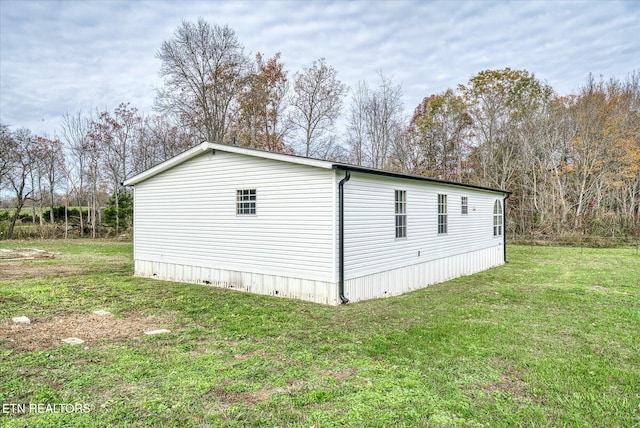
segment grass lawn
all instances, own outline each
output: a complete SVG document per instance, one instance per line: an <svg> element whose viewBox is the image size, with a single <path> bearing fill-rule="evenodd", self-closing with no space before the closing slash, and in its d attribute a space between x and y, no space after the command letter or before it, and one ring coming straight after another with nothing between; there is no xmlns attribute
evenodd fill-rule
<svg viewBox="0 0 640 428"><path fill-rule="evenodd" d="M510 246L507 265L398 297L333 307L186 284L173 283L132 277L131 242L77 240L63 241L0 242L2 248L36 247L58 253L55 259L0 262L0 426L48 426L345 426L510 427L515 426L640 427L640 256L635 248L598 249ZM57 335L76 330L88 340L82 345L62 345ZM32 325L16 327L10 318L27 315ZM168 328L172 333L149 336L142 331L152 328ZM78 404L81 411L69 413L53 404ZM111 311L114 316L91 315L96 308ZM29 404L42 404L41 413L29 410ZM15 407L18 403L27 406L24 414Z"/></svg>

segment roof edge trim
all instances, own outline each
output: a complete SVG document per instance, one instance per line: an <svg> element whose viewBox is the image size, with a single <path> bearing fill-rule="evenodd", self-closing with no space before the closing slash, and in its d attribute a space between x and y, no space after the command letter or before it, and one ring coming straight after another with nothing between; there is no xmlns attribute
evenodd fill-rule
<svg viewBox="0 0 640 428"><path fill-rule="evenodd" d="M512 192L500 189L497 189L481 186L450 181L415 175L363 167L349 165L345 164L335 163L333 165L333 169L363 173L368 174L377 175L396 178L430 182L436 184L467 188L505 194L511 194Z"/></svg>
<svg viewBox="0 0 640 428"><path fill-rule="evenodd" d="M239 154L273 160L322 168L331 170L333 166L331 162L315 159L264 151L214 143L203 141L198 145L155 166L131 177L125 180L123 184L126 186L131 186L146 180L202 154L210 150Z"/></svg>
<svg viewBox="0 0 640 428"><path fill-rule="evenodd" d="M481 186L450 181L415 175L346 164L298 156L220 144L203 141L198 145L151 168L127 179L122 183L126 186L131 186L151 178L167 170L183 163L208 151L218 151L255 157L326 169L349 171L396 178L430 182L436 184L453 186L486 191L494 193L511 194L509 191Z"/></svg>
<svg viewBox="0 0 640 428"><path fill-rule="evenodd" d="M210 143L204 142L165 161L127 179L123 183L124 186L131 186L148 179L186 161L202 154L209 150L214 150L214 148L210 146Z"/></svg>

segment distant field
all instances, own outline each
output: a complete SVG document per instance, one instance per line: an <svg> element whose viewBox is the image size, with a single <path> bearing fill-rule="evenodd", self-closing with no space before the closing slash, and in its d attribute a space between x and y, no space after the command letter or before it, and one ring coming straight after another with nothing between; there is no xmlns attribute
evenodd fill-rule
<svg viewBox="0 0 640 428"><path fill-rule="evenodd" d="M72 240L68 241L0 241L0 247L33 247L57 253L55 258L0 263L0 425L9 427L38 426L92 427L134 425L163 426L369 426L498 427L529 426L640 427L640 256L636 248L598 249L509 246L507 265L398 297L334 307L240 293L203 286L165 282L132 277L132 243L103 240ZM74 335L86 339L83 345L61 345L60 338ZM11 317L26 315L33 321L28 327L11 323ZM172 333L150 336L143 332L155 328L168 328ZM61 404L71 413L47 411L46 405ZM113 316L92 315L96 309L111 311ZM25 414L19 412L18 404L26 405Z"/></svg>
<svg viewBox="0 0 640 428"><path fill-rule="evenodd" d="M34 207L23 207L21 210L21 214L27 214L32 215ZM13 215L15 208L0 208L0 213L5 212L9 215ZM86 215L88 209L86 206L80 207L81 206L69 206L68 209L69 210L75 209L80 210L81 207L84 211ZM41 212L40 207L35 207L36 216ZM49 207L46 206L42 208L43 212L49 211Z"/></svg>

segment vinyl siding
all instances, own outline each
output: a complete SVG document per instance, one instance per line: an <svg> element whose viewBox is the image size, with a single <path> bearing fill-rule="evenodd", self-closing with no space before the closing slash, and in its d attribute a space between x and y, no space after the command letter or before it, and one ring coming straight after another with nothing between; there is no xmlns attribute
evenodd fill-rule
<svg viewBox="0 0 640 428"><path fill-rule="evenodd" d="M445 260L457 255L480 252L485 249L496 247L496 254L501 253L503 242L502 237L493 237L493 205L496 199L502 200L503 194L455 186L357 173L352 173L351 180L345 184L345 276L348 280L438 260ZM407 238L395 238L395 219L394 200L395 190L406 190L407 218ZM438 234L438 193L447 195L448 230L447 234ZM461 196L468 197L468 214L461 214ZM486 266L496 266L492 255Z"/></svg>
<svg viewBox="0 0 640 428"><path fill-rule="evenodd" d="M179 265L320 281L335 281L334 238L334 174L331 170L226 152L216 151L215 156L208 152L135 185L134 255L135 261L158 262ZM236 215L236 190L257 189L256 215Z"/></svg>

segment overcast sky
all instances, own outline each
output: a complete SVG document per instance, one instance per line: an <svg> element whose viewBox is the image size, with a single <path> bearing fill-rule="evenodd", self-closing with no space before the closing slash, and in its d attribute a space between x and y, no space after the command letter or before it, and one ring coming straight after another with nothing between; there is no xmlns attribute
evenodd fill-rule
<svg viewBox="0 0 640 428"><path fill-rule="evenodd" d="M14 128L26 127L38 134L53 137L59 129L61 114L114 109L120 102L129 102L144 113L151 113L157 87L162 83L158 75L160 61L154 57L163 41L170 39L182 20L196 21L200 16L212 24L229 24L250 55L260 52L270 57L279 50L290 76L321 56L338 71L338 78L351 87L363 79L371 85L378 84L380 72L403 86L405 111L409 114L424 97L453 88L485 69L525 69L549 84L560 94L575 92L590 74L624 80L634 71L640 71L640 1L400 1L160 1L68 1L0 0L0 121Z"/></svg>

